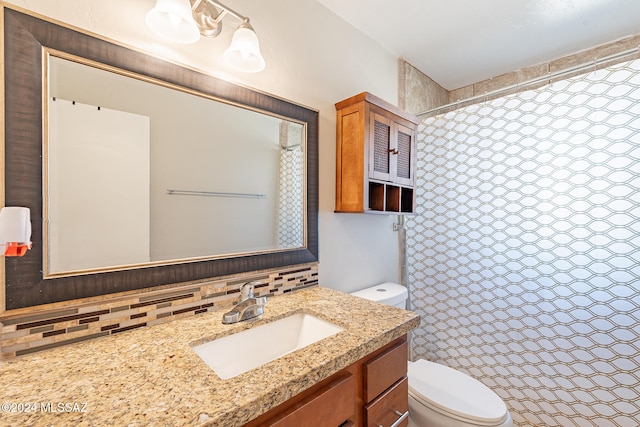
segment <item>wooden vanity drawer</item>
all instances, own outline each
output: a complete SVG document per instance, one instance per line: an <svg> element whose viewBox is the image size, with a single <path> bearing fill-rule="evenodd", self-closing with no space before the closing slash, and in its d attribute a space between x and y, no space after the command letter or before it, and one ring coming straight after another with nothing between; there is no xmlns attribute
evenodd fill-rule
<svg viewBox="0 0 640 427"><path fill-rule="evenodd" d="M343 374L321 389L290 407L285 412L266 423L259 425L274 427L337 427L354 417L356 405L355 397L356 385L354 376L350 374Z"/></svg>
<svg viewBox="0 0 640 427"><path fill-rule="evenodd" d="M408 424L408 380L406 377L365 407L365 425L368 427L377 427L382 426L387 427L391 426L401 418L404 419L395 426L400 427L406 427Z"/></svg>
<svg viewBox="0 0 640 427"><path fill-rule="evenodd" d="M364 380L365 402L370 402L383 392L401 379L406 376L407 370L408 348L407 342L405 340L374 358L364 364L363 369Z"/></svg>

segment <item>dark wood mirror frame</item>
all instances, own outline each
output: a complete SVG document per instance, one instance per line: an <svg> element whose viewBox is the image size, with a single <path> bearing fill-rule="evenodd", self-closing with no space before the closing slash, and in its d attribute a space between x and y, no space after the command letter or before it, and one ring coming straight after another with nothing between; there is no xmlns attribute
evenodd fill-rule
<svg viewBox="0 0 640 427"><path fill-rule="evenodd" d="M4 70L4 92L5 206L26 206L31 209L33 249L23 257L5 258L5 310L11 310L57 302L204 279L246 272L318 261L318 135L319 115L317 111L189 69L24 13L3 6ZM43 279L43 152L43 47L50 48L206 94L215 98L305 123L307 127L306 175L306 248L173 264L50 279Z"/></svg>

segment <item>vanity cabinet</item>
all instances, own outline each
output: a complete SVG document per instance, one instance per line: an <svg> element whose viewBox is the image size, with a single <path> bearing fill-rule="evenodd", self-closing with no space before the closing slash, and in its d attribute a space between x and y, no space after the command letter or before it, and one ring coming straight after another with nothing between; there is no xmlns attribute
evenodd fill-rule
<svg viewBox="0 0 640 427"><path fill-rule="evenodd" d="M370 359L363 364L364 397L364 425L368 427L389 426L404 427L408 426L408 388L407 367L408 346L406 340L402 340L378 355Z"/></svg>
<svg viewBox="0 0 640 427"><path fill-rule="evenodd" d="M406 334L363 358L250 422L245 427L267 426L272 427L380 427L407 427L408 421L407 343Z"/></svg>
<svg viewBox="0 0 640 427"><path fill-rule="evenodd" d="M398 214L415 212L416 137L418 118L367 92L364 92L335 104L337 112L336 167L336 212L354 212Z"/></svg>

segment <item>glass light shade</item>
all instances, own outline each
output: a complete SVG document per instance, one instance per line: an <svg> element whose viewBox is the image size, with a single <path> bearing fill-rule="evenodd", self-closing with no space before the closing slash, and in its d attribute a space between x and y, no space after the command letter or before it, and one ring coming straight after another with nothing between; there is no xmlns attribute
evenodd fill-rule
<svg viewBox="0 0 640 427"><path fill-rule="evenodd" d="M243 72L257 72L262 71L265 67L265 62L260 52L259 43L257 36L251 27L247 24L242 24L234 33L231 44L227 50L223 53L223 59L228 65L237 70Z"/></svg>
<svg viewBox="0 0 640 427"><path fill-rule="evenodd" d="M147 13L146 18L147 25L158 35L166 39L179 43L194 43L199 40L200 35L198 27L193 18L189 0L157 0L156 6Z"/></svg>

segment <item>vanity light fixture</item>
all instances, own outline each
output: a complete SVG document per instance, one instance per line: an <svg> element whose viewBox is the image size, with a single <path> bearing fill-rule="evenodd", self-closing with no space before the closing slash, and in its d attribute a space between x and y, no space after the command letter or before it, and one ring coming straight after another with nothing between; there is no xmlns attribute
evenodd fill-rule
<svg viewBox="0 0 640 427"><path fill-rule="evenodd" d="M177 43L194 43L199 40L200 35L207 37L216 37L222 32L222 19L228 14L241 21L233 36L231 44L223 55L223 60L231 67L242 72L259 72L265 68L265 62L260 52L259 41L253 28L249 22L249 18L238 13L216 0L157 0L155 7L148 12L146 16L147 25L157 34L162 37Z"/></svg>
<svg viewBox="0 0 640 427"><path fill-rule="evenodd" d="M30 240L31 236L30 209L25 207L3 207L0 211L0 255L9 256L22 256L26 254L27 250L31 249L32 244Z"/></svg>

